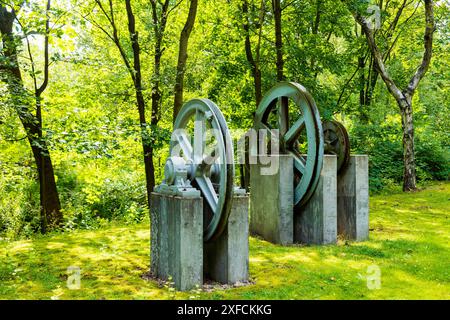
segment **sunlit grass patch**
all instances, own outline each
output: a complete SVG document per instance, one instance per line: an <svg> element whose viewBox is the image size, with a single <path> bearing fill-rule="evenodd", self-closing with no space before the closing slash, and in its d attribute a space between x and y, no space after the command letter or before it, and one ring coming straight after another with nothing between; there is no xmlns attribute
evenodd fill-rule
<svg viewBox="0 0 450 320"><path fill-rule="evenodd" d="M184 293L174 292L170 284L148 280L147 275L150 263L149 250L150 233L148 223L127 226L111 225L103 229L39 236L33 239L13 242L0 241L0 299L176 299L180 298L225 299L450 299L450 183L441 183L429 187L421 192L406 194L379 195L371 198L370 227L370 240L359 243L341 241L335 246L295 246L281 247L257 238L250 238L250 273L252 285L224 289L218 286L211 290ZM373 265L381 270L381 289L372 290L367 287L368 269ZM67 287L68 267L79 267L81 271L80 290L71 290Z"/></svg>

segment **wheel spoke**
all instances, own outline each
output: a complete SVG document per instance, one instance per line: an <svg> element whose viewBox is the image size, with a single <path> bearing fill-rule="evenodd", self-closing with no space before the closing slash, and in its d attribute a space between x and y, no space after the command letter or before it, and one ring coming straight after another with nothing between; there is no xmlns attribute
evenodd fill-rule
<svg viewBox="0 0 450 320"><path fill-rule="evenodd" d="M335 137L331 140L328 141L330 142L328 143L333 144L339 140L338 137Z"/></svg>
<svg viewBox="0 0 450 320"><path fill-rule="evenodd" d="M278 118L280 133L280 135L284 135L288 131L289 125L289 101L287 97L282 97L278 98Z"/></svg>
<svg viewBox="0 0 450 320"><path fill-rule="evenodd" d="M206 131L205 124L205 116L203 112L199 110L197 110L195 115L194 130L194 154L193 158L195 163L200 163L203 159L203 153L205 146L204 136Z"/></svg>
<svg viewBox="0 0 450 320"><path fill-rule="evenodd" d="M286 145L291 145L293 142L298 136L305 126L305 121L303 116L300 116L300 117L292 126L287 132L284 136L285 141Z"/></svg>
<svg viewBox="0 0 450 320"><path fill-rule="evenodd" d="M183 152L184 156L189 159L192 159L193 155L193 149L188 137L186 136L186 132L181 130L178 130L174 132L175 135L177 140L180 147Z"/></svg>
<svg viewBox="0 0 450 320"><path fill-rule="evenodd" d="M330 139L330 130L324 130L324 141L325 143L329 143Z"/></svg>
<svg viewBox="0 0 450 320"><path fill-rule="evenodd" d="M306 170L306 159L297 153L290 151L291 155L293 155L294 161L294 166L303 176Z"/></svg>
<svg viewBox="0 0 450 320"><path fill-rule="evenodd" d="M204 175L200 176L195 178L195 179L198 185L201 190L203 197L206 198L207 202L208 203L210 207L212 212L215 213L217 208L218 201L218 197L215 191L212 183L210 179Z"/></svg>
<svg viewBox="0 0 450 320"><path fill-rule="evenodd" d="M216 146L211 152L203 157L203 161L202 162L207 165L211 165L215 163L219 158L220 155L216 153Z"/></svg>

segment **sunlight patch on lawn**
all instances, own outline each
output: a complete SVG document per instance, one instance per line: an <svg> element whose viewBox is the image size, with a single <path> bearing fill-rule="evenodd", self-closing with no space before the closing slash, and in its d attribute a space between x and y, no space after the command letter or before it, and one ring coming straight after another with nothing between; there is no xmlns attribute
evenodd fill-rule
<svg viewBox="0 0 450 320"><path fill-rule="evenodd" d="M9 247L8 250L9 251L12 253L16 253L27 252L33 249L32 244L33 243L29 240L27 241L20 241Z"/></svg>
<svg viewBox="0 0 450 320"><path fill-rule="evenodd" d="M342 240L335 246L279 246L250 236L250 276L254 283L243 287L223 289L219 286L211 290L199 292L175 292L170 289L170 285L141 278L149 272L150 244L150 231L148 222L136 225L111 225L99 230L78 230L71 232L37 237L32 240L0 243L0 298L63 299L179 299L183 298L228 299L419 299L427 298L449 299L450 285L450 219L449 215L450 183L433 186L422 192L372 196L370 203L370 240L359 243ZM380 267L382 274L382 288L378 290L369 290L366 283L367 267L372 265ZM78 266L81 270L81 290L69 290L66 285L69 266Z"/></svg>

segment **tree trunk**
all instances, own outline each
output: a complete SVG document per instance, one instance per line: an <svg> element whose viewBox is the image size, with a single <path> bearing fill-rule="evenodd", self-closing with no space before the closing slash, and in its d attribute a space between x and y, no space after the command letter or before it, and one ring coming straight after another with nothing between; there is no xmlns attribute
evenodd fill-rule
<svg viewBox="0 0 450 320"><path fill-rule="evenodd" d="M284 67L283 51L282 32L282 19L281 15L282 13L281 9L280 0L273 0L273 10L275 22L275 36L276 56L277 78L278 81L284 81L284 71L283 73Z"/></svg>
<svg viewBox="0 0 450 320"><path fill-rule="evenodd" d="M166 0L164 3L158 2L155 0L151 0L152 11L153 27L154 32L155 36L155 44L153 79L152 94L151 96L152 100L152 104L151 121L152 125L156 126L159 121L159 112L161 104L162 95L160 87L161 79L160 81L161 73L161 61L164 49L162 48L162 44L165 32L169 10L170 1ZM160 9L160 13L158 15L158 4L161 5Z"/></svg>
<svg viewBox="0 0 450 320"><path fill-rule="evenodd" d="M258 39L255 48L255 54L253 54L252 46L250 36L250 24L249 5L248 0L242 0L242 11L244 18L243 28L245 33L245 49L246 57L251 69L251 74L253 78L256 107L257 109L262 99L262 74L260 66L262 31L265 19L265 0L261 0L258 26L259 24ZM245 164L240 164L241 187L246 189L248 193L250 189L250 175L249 152L249 142L246 138L245 145Z"/></svg>
<svg viewBox="0 0 450 320"><path fill-rule="evenodd" d="M136 95L136 102L138 110L141 129L141 139L142 143L144 164L146 182L147 202L150 209L151 206L151 194L153 191L155 184L154 168L153 159L153 149L151 144L148 138L147 123L145 113L145 103L142 91L139 86L135 87Z"/></svg>
<svg viewBox="0 0 450 320"><path fill-rule="evenodd" d="M244 15L245 23L244 21L243 27L245 34L245 48L246 56L247 60L250 65L251 69L251 74L253 78L254 86L255 98L256 106L257 108L262 98L262 76L259 64L260 47L257 45L256 60L253 55L250 37L249 14L248 1L244 0L242 6L242 11ZM261 16L263 16L263 13L261 13L260 18L260 28L262 28L262 22ZM263 3L260 10L264 10Z"/></svg>
<svg viewBox="0 0 450 320"><path fill-rule="evenodd" d="M15 17L15 11L10 12L4 7L0 5L0 23L3 45L3 55L9 62L0 66L0 72L5 74L3 78L7 81L9 90L11 97L27 136L36 164L40 189L40 204L41 226L41 232L44 233L59 226L62 222L62 215L60 202L55 180L53 167L50 154L45 140L42 137L42 122L40 114L40 96L36 95L35 100L38 111L36 116L29 110L28 105L31 101L27 97L27 93L23 86L23 82L17 56L17 50L15 38L12 32L12 28Z"/></svg>
<svg viewBox="0 0 450 320"><path fill-rule="evenodd" d="M315 19L312 30L312 34L315 36L317 36L319 29L320 22L321 18L321 4L322 0L317 0L316 3L316 14ZM311 72L314 72L314 79L317 79L318 71L319 70L315 70L316 58L318 57L314 56L311 59L310 66Z"/></svg>
<svg viewBox="0 0 450 320"><path fill-rule="evenodd" d="M258 107L262 99L262 76L261 71L259 67L254 67L256 68L252 68L252 74L254 79L255 97L256 106Z"/></svg>
<svg viewBox="0 0 450 320"><path fill-rule="evenodd" d="M135 28L135 19L131 5L131 0L125 0L128 22L128 28L133 54L133 68L132 79L133 79L136 97L136 103L138 111L141 130L141 138L142 142L144 163L146 181L147 199L149 209L151 206L151 194L153 191L155 184L153 157L153 148L149 139L145 110L145 102L142 91L142 80L140 58L140 50L138 34Z"/></svg>
<svg viewBox="0 0 450 320"><path fill-rule="evenodd" d="M152 88L152 94L151 96L152 100L152 104L151 123L156 125L158 121L158 113L160 108L161 100L162 94L161 96L160 81L160 71L162 54L161 49L161 43L162 39L158 39L155 46L154 67L154 82Z"/></svg>
<svg viewBox="0 0 450 320"><path fill-rule="evenodd" d="M359 95L359 104L361 109L364 108L365 104L365 84L366 86L365 72L364 67L365 69L365 58L364 56L360 56L359 58L358 56L358 65L360 74L359 87L360 94ZM361 115L363 111L364 110L360 110Z"/></svg>
<svg viewBox="0 0 450 320"><path fill-rule="evenodd" d="M41 232L46 233L47 231L56 229L61 225L63 217L61 211L61 207L59 197L57 190L53 167L50 155L47 149L46 144L41 141L42 148L32 147L33 153L37 167L40 187L40 201L41 223Z"/></svg>
<svg viewBox="0 0 450 320"><path fill-rule="evenodd" d="M153 161L153 149L151 145L147 142L142 142L144 157L144 162L145 172L146 182L147 198L147 202L150 209L151 205L151 193L152 193L155 186L155 178L154 173L155 171Z"/></svg>
<svg viewBox="0 0 450 320"><path fill-rule="evenodd" d="M176 79L175 88L174 108L173 113L173 120L174 122L182 106L183 102L184 80L185 71L188 54L187 56L188 43L190 36L192 30L195 22L197 12L198 0L190 0L190 6L188 16L185 24L180 36L179 47L179 54L178 58Z"/></svg>
<svg viewBox="0 0 450 320"><path fill-rule="evenodd" d="M403 191L412 191L416 190L415 146L414 141L413 109L412 108L411 100L406 98L398 103L400 108L401 112L403 135L403 153L404 169L403 180Z"/></svg>
<svg viewBox="0 0 450 320"><path fill-rule="evenodd" d="M364 100L365 104L367 107L371 105L373 94L378 78L379 73L378 72L374 65L374 61L375 60L371 59L371 64L369 65L370 69L369 76L367 79L367 86Z"/></svg>
<svg viewBox="0 0 450 320"><path fill-rule="evenodd" d="M411 191L416 189L415 155L414 152L414 130L413 119L412 98L417 87L420 81L424 76L428 69L431 61L432 54L433 34L436 29L433 10L434 4L432 0L425 0L425 22L424 45L424 51L420 65L417 69L404 90L400 89L393 80L388 72L384 62L383 56L375 40L375 34L366 18L357 11L351 11L355 19L361 26L366 38L374 60L374 68L384 81L390 94L395 98L399 106L402 119L404 158L404 180L403 191ZM405 0L402 5L397 14L395 20L390 27L393 30L397 24L399 18L407 2Z"/></svg>

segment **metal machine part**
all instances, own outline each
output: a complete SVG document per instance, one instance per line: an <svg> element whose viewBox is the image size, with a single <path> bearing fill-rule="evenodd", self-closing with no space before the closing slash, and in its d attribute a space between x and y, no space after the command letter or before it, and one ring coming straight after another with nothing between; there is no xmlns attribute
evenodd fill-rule
<svg viewBox="0 0 450 320"><path fill-rule="evenodd" d="M170 157L166 160L165 171L165 180L158 190L173 190L180 195L202 196L204 200L204 242L215 240L225 229L231 209L234 190L234 154L232 140L224 117L220 110L212 101L205 99L195 99L186 103L180 111L175 121L170 150Z"/></svg>
<svg viewBox="0 0 450 320"><path fill-rule="evenodd" d="M254 128L258 130L263 129L279 129L279 137L280 153L285 154L291 154L294 159L294 204L297 206L303 206L307 202L314 192L317 186L321 172L323 160L324 146L324 140L322 126L318 109L313 98L302 85L292 82L282 82L273 87L263 98L256 111L254 121Z"/></svg>
<svg viewBox="0 0 450 320"><path fill-rule="evenodd" d="M322 124L324 136L324 153L338 156L337 157L337 172L339 173L343 171L348 165L350 158L350 144L349 137L347 131L343 125L337 121L332 120L330 121L323 121Z"/></svg>

